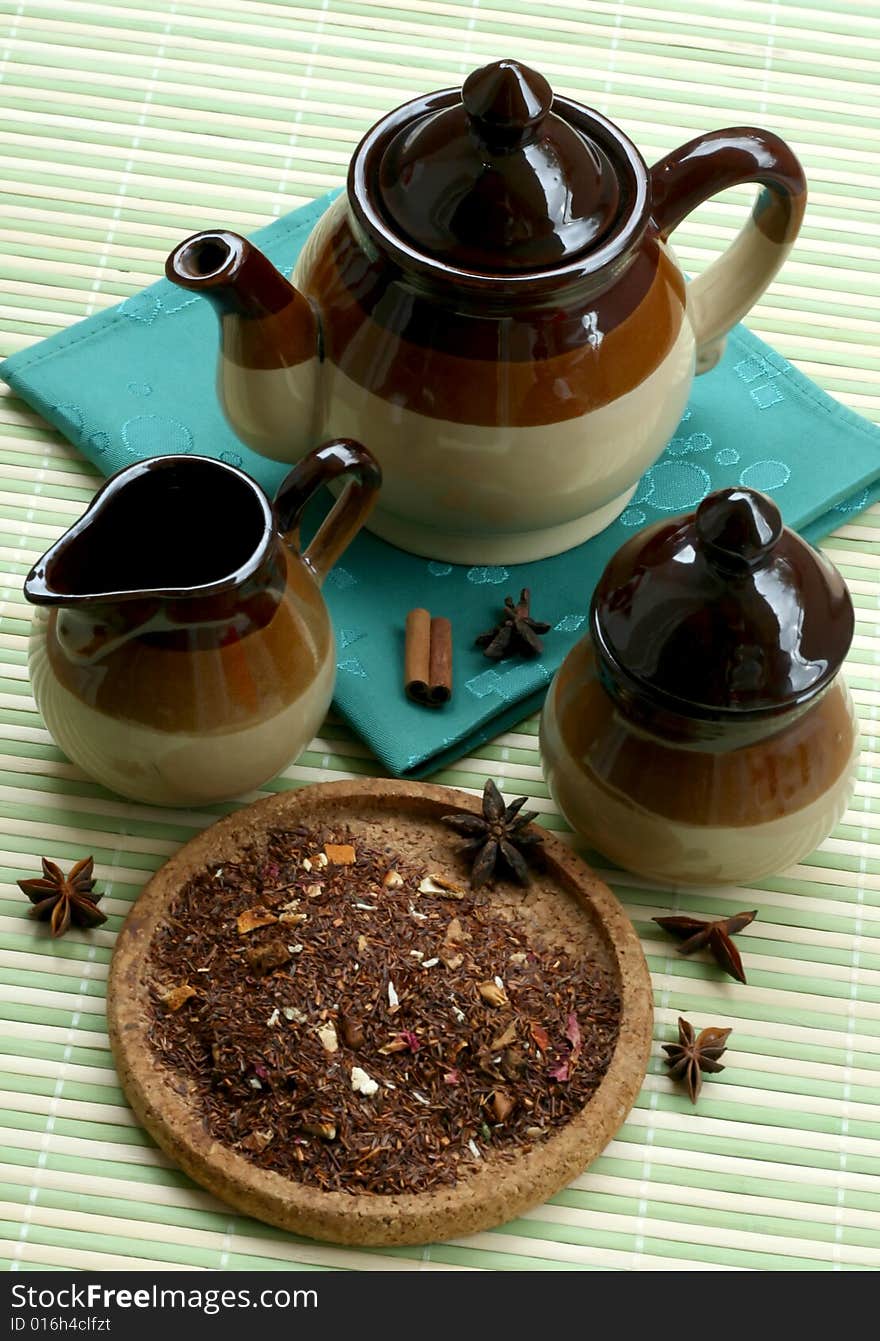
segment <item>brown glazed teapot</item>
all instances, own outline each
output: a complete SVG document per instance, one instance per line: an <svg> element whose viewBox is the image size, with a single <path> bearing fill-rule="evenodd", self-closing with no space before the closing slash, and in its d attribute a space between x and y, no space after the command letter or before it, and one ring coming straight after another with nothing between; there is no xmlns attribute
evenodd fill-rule
<svg viewBox="0 0 880 1341"><path fill-rule="evenodd" d="M563 551L603 529L623 510L643 472L656 460L681 418L694 374L715 365L729 329L750 309L776 273L798 233L806 200L805 176L792 150L772 132L742 127L702 134L649 169L632 141L600 113L553 93L543 76L516 61L502 60L471 73L463 86L416 98L390 113L364 136L349 167L348 192L325 212L301 254L290 285L248 241L227 231L200 232L175 248L165 267L169 279L212 300L220 318L219 391L229 423L243 441L269 458L295 461L325 436L360 437L381 461L385 484L369 529L407 550L456 563L519 563ZM750 218L729 249L688 286L669 246L669 235L700 202L730 186L751 182L761 186Z"/></svg>
<svg viewBox="0 0 880 1341"><path fill-rule="evenodd" d="M620 548L606 567L592 600L589 633L568 655L550 688L541 720L541 754L548 785L567 821L595 848L630 870L667 882L688 885L749 883L798 862L827 837L846 809L854 781L859 739L852 702L840 670L855 629L852 603L843 579L827 560L787 527L770 498L741 487L709 494L695 513L648 527Z"/></svg>

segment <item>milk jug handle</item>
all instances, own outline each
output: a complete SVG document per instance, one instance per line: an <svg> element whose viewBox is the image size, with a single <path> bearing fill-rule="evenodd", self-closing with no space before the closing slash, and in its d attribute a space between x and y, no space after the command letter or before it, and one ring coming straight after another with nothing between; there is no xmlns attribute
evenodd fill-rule
<svg viewBox="0 0 880 1341"><path fill-rule="evenodd" d="M275 512L286 541L295 551L300 552L300 527L306 506L320 487L347 476L352 478L318 530L302 557L321 583L363 524L376 502L382 478L378 462L364 446L350 439L336 439L328 442L305 457L296 465L281 485L275 499Z"/></svg>
<svg viewBox="0 0 880 1341"><path fill-rule="evenodd" d="M778 271L799 232L807 197L806 178L798 159L786 143L771 132L749 127L722 129L698 137L657 162L650 171L654 221L664 241L696 206L726 188L754 182L760 185L749 220L725 252L688 285L687 306L697 345L697 373L706 371L715 365L723 352L727 332L753 307Z"/></svg>

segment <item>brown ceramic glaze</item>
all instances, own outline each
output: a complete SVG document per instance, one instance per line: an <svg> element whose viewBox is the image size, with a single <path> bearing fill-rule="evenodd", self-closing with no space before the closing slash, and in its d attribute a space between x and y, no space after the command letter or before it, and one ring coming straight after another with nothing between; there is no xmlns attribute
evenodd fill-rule
<svg viewBox="0 0 880 1341"><path fill-rule="evenodd" d="M813 697L837 675L851 643L855 624L852 602L842 577L826 558L783 524L779 510L770 498L744 487L711 493L692 515L648 527L620 548L607 565L594 594L591 610L592 635L605 677L633 698L674 709L684 703L686 716L710 722L779 715Z"/></svg>
<svg viewBox="0 0 880 1341"><path fill-rule="evenodd" d="M221 395L232 426L256 451L293 460L324 433L365 437L382 461L387 486L372 529L415 552L466 562L518 562L559 551L592 535L619 514L644 470L654 462L681 419L694 373L718 361L727 329L754 303L782 262L799 226L807 193L802 172L788 146L768 132L741 127L700 137L649 170L634 144L605 117L553 93L542 76L515 61L500 61L476 71L458 88L415 99L385 116L363 139L349 167L348 194L324 214L299 258L292 286L278 275L264 317L250 298L245 315L224 299L224 285L246 289L246 245L232 234L198 234L169 258L169 277L222 303ZM669 234L696 204L726 186L750 179L762 187L751 219L730 250L687 288L668 245ZM302 338L280 336L277 327L299 321ZM229 263L220 263L217 238L225 239Z"/></svg>
<svg viewBox="0 0 880 1341"><path fill-rule="evenodd" d="M243 367L263 369L286 368L314 358L318 336L317 322L310 306L251 242L227 230L194 234L176 247L166 260L166 276L181 287L204 294L212 304L220 319L223 346L229 358Z"/></svg>
<svg viewBox="0 0 880 1341"><path fill-rule="evenodd" d="M747 829L809 805L824 795L850 766L852 751L852 712L842 685L835 685L811 704L767 728L731 729L713 740L698 737L700 746L694 746L692 723L682 715L677 733L643 730L640 722L624 712L601 678L591 644L582 641L567 659L554 691L559 732L571 756L588 761L598 785L628 798L634 805L670 821Z"/></svg>
<svg viewBox="0 0 880 1341"><path fill-rule="evenodd" d="M588 331L581 307L535 306L531 312L522 311L510 331L504 363L498 361L498 322L488 319L479 300L470 306L454 301L449 305L409 284L405 274L392 278L378 261L366 267L347 213L336 214L334 232L308 274L308 294L324 316L325 356L348 380L423 416L489 427L496 424L499 404L505 403L511 427L546 425L580 417L623 396L664 362L677 338L685 315L685 285L679 269L654 240L646 238L624 277L610 294L598 295ZM388 357L377 359L376 350L383 350Z"/></svg>
<svg viewBox="0 0 880 1341"><path fill-rule="evenodd" d="M484 1230L513 1217L559 1190L599 1153L623 1123L637 1095L646 1070L652 1034L652 990L645 959L634 928L609 889L559 840L545 833L546 865L527 891L498 882L486 891L485 915L518 920L533 936L603 963L618 983L621 1003L620 1034L610 1068L592 1098L573 1119L539 1147L507 1157L494 1152L453 1186L421 1194L385 1195L324 1191L262 1168L211 1138L189 1099L186 1083L157 1059L148 1035L151 942L181 887L206 865L233 862L243 847L263 843L268 832L283 826L346 827L354 835L459 882L463 871L441 817L453 810L479 811L479 801L451 788L374 779L321 785L272 797L228 816L190 842L152 878L129 915L116 943L108 988L108 1026L119 1077L136 1115L171 1159L198 1182L237 1209L290 1231L353 1246L423 1243Z"/></svg>
<svg viewBox="0 0 880 1341"><path fill-rule="evenodd" d="M668 236L694 208L710 196L731 187L755 182L763 187L753 210L753 222L769 241L781 246L791 243L799 230L806 205L806 188L802 167L790 147L775 134L748 127L739 127L699 136L655 164L651 171L651 191L653 218L663 236Z"/></svg>
<svg viewBox="0 0 880 1341"><path fill-rule="evenodd" d="M301 462L282 487L274 511L258 486L241 471L211 459L187 456L154 458L121 471L103 487L82 519L45 554L26 579L25 595L38 609L31 641L30 668L36 700L55 739L75 763L109 787L137 799L164 804L197 804L247 791L278 772L312 737L329 705L336 667L332 632L319 583L363 521L379 488L379 469L363 447L342 441L326 445ZM321 486L346 475L355 477L303 556L299 552L299 523L306 500Z"/></svg>
<svg viewBox="0 0 880 1341"><path fill-rule="evenodd" d="M420 250L462 269L494 272L542 268L583 252L607 235L621 210L621 184L618 172L601 146L551 110L554 96L545 78L514 61L501 61L471 73L455 102L429 116L405 124L383 149L378 176L380 206L398 233Z"/></svg>
<svg viewBox="0 0 880 1341"><path fill-rule="evenodd" d="M852 703L839 671L853 636L853 607L844 582L827 561L785 526L772 500L744 488L710 494L694 514L649 528L622 547L608 564L594 594L589 635L569 654L551 687L541 723L542 757L550 788L570 822L590 842L622 865L652 877L685 883L737 883L763 877L801 859L828 835L846 808L854 779L858 737Z"/></svg>

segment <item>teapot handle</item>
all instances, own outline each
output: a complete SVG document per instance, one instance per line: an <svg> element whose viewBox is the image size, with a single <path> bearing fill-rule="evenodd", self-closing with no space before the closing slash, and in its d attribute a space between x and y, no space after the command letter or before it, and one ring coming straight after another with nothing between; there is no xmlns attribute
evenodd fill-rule
<svg viewBox="0 0 880 1341"><path fill-rule="evenodd" d="M363 524L375 504L382 479L381 469L375 458L364 446L351 439L337 439L328 442L302 459L281 484L275 499L275 510L287 544L300 551L300 528L306 505L320 487L346 475L353 477L321 525L302 557L321 583Z"/></svg>
<svg viewBox="0 0 880 1341"><path fill-rule="evenodd" d="M697 374L711 369L722 355L728 332L755 304L780 268L800 229L807 197L807 186L803 169L790 147L773 133L752 127L722 129L698 137L660 160L650 169L654 220L663 241L697 205L728 187L754 182L761 186L748 221L728 249L687 287L687 307L697 344Z"/></svg>

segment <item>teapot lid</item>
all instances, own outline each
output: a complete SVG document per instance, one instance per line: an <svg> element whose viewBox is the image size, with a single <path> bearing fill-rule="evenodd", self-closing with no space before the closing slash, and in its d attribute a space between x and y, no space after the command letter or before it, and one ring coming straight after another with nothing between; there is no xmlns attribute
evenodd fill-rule
<svg viewBox="0 0 880 1341"><path fill-rule="evenodd" d="M644 692L668 705L673 698L682 714L711 720L782 712L814 696L835 677L850 647L854 628L853 604L843 578L824 556L783 524L779 510L770 498L749 488L729 488L708 494L695 513L653 526L628 542L612 557L597 586L591 609L591 626L601 661L635 693Z"/></svg>
<svg viewBox="0 0 880 1341"><path fill-rule="evenodd" d="M501 60L475 70L465 81L460 94L438 95L403 125L381 154L377 186L379 207L397 233L425 253L459 269L505 274L557 265L589 251L607 237L629 202L611 157L615 149L604 119L581 110L576 122L562 113L571 104L555 98L544 76L515 60Z"/></svg>

